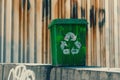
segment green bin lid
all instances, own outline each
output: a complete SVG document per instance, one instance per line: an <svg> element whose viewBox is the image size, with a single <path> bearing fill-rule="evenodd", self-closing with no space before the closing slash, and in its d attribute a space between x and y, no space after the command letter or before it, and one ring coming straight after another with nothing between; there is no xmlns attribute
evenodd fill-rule
<svg viewBox="0 0 120 80"><path fill-rule="evenodd" d="M50 28L54 25L59 24L86 24L87 25L88 24L86 20L87 19L55 19L49 24L48 28Z"/></svg>

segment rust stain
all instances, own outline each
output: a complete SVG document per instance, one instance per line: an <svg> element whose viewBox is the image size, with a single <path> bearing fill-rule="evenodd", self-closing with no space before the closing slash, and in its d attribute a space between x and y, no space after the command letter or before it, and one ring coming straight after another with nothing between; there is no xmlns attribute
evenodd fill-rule
<svg viewBox="0 0 120 80"><path fill-rule="evenodd" d="M41 1L42 0L36 0L36 6L37 4L36 9L37 13L40 12L41 5L39 5ZM42 13L42 12L41 11L41 13ZM40 15L40 14L39 13L39 15Z"/></svg>
<svg viewBox="0 0 120 80"><path fill-rule="evenodd" d="M25 37L28 37L27 33L28 35L29 25L28 26L29 22L30 11L27 11L27 5L26 3L24 9L22 6L22 2L20 1L19 14L19 19L20 25L19 29L20 33L19 31L21 38L23 36L23 40L24 42L28 40L26 40L27 38ZM22 34L23 34L24 35L22 35Z"/></svg>
<svg viewBox="0 0 120 80"><path fill-rule="evenodd" d="M60 17L65 18L65 7L64 0L62 0L62 8L60 9L62 9L61 13L62 11L62 16Z"/></svg>

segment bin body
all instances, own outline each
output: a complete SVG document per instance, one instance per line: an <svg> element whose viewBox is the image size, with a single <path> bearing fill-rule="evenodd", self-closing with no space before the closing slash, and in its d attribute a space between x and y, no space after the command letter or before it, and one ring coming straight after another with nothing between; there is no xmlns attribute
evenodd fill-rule
<svg viewBox="0 0 120 80"><path fill-rule="evenodd" d="M52 63L53 66L85 66L86 60L86 41L87 25L87 21L83 19L56 19L54 20L53 20L49 26L50 31L51 47Z"/></svg>

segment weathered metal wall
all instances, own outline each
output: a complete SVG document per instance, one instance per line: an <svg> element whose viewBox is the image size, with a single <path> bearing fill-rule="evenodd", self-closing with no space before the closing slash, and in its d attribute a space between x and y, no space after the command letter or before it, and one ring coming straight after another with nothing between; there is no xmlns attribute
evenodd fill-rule
<svg viewBox="0 0 120 80"><path fill-rule="evenodd" d="M51 63L50 50L49 36L49 32L47 28L50 21L56 18L83 18L87 19L88 23L87 47L87 59L86 61L87 65L98 66L116 67L120 67L120 37L119 33L120 31L120 8L119 4L120 0L0 0L0 62L10 63L11 62L16 63L14 62L25 63Z"/></svg>
<svg viewBox="0 0 120 80"><path fill-rule="evenodd" d="M0 80L119 80L120 78L120 69L118 68L94 68L96 67L90 68L91 67L87 68L80 68L70 67L72 68L68 67L52 67L51 65L47 65L31 64L0 64Z"/></svg>
<svg viewBox="0 0 120 80"><path fill-rule="evenodd" d="M45 26L42 26L42 0L0 0L0 35L0 62L7 63L11 63L9 62L16 63L16 62L23 63L42 63L42 61L43 55L41 49L42 51L42 28ZM43 62L45 63L49 63L46 61L46 62ZM48 57L47 59L49 59Z"/></svg>
<svg viewBox="0 0 120 80"><path fill-rule="evenodd" d="M50 80L50 75L52 67L53 66L47 65L43 65L35 64L37 65L31 64L0 64L0 80L21 80L19 79L24 80Z"/></svg>

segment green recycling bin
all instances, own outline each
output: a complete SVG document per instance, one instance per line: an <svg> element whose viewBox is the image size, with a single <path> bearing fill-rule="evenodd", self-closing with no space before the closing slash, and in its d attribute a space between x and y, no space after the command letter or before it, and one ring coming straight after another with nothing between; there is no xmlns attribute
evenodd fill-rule
<svg viewBox="0 0 120 80"><path fill-rule="evenodd" d="M85 66L86 60L86 40L87 28L87 24L88 24L86 20L84 19L56 19L52 21L49 26L50 32L51 47L52 63L53 66Z"/></svg>

